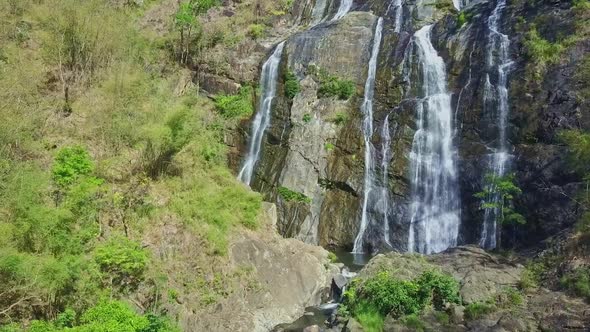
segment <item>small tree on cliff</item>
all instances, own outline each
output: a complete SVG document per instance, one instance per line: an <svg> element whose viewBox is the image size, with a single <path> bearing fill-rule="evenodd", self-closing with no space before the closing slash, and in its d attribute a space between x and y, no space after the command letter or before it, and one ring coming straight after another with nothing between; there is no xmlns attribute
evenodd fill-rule
<svg viewBox="0 0 590 332"><path fill-rule="evenodd" d="M514 182L514 174L510 174L502 176L498 176L489 172L485 177L485 185L483 190L473 195L482 200L481 209L495 209L498 226L496 229L496 239L499 248L501 244L501 226L505 224L525 224L526 220L522 215L514 210L513 200L523 192Z"/></svg>

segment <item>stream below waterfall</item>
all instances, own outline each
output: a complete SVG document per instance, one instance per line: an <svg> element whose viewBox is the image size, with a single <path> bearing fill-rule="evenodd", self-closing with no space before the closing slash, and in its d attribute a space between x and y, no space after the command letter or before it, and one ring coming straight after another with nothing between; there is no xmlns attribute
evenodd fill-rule
<svg viewBox="0 0 590 332"><path fill-rule="evenodd" d="M317 325L322 332L341 331L342 327L339 323L334 326L328 326L327 322L334 316L338 308L338 299L334 299L333 288L331 291L330 301L317 306L306 307L304 314L296 320L290 323L280 324L270 331L275 332L303 332L306 328ZM369 261L373 256L369 254L355 254L343 248L336 248L333 252L337 258L337 262L342 265L340 274L350 279L354 277Z"/></svg>

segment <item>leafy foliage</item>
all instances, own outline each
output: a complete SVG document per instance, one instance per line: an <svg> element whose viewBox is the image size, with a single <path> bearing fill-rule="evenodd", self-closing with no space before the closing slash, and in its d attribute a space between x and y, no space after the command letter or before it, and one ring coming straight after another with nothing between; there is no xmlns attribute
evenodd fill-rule
<svg viewBox="0 0 590 332"><path fill-rule="evenodd" d="M509 174L504 176L499 176L492 174L487 174L485 177L485 185L484 190L474 195L476 198L480 198L482 200L481 209L497 209L499 212L498 221L502 224L524 224L526 221L523 216L514 210L512 206L515 198L523 192L515 183L514 180L515 178L513 174Z"/></svg>
<svg viewBox="0 0 590 332"><path fill-rule="evenodd" d="M143 275L148 263L148 254L140 247L139 243L134 242L125 238L114 238L97 247L94 254L95 260L103 272L109 276L110 283L125 288L133 288L137 286L139 282L143 279Z"/></svg>
<svg viewBox="0 0 590 332"><path fill-rule="evenodd" d="M254 113L254 109L252 99L254 91L252 87L247 86L241 88L238 94L234 95L220 95L215 98L215 105L218 111L226 118L245 118L249 117Z"/></svg>
<svg viewBox="0 0 590 332"><path fill-rule="evenodd" d="M465 315L466 319L471 320L476 320L496 311L496 307L493 303L482 302L472 303L465 307Z"/></svg>
<svg viewBox="0 0 590 332"><path fill-rule="evenodd" d="M261 24L251 24L248 28L248 32L251 37L255 40L263 37L266 31L266 26Z"/></svg>
<svg viewBox="0 0 590 332"><path fill-rule="evenodd" d="M299 81L297 77L292 71L288 70L287 70L284 75L284 79L285 81L284 86L285 96L290 100L292 100L300 91L300 86Z"/></svg>
<svg viewBox="0 0 590 332"><path fill-rule="evenodd" d="M399 280L386 271L382 271L363 282L357 280L353 281L344 295L344 304L353 316L360 318L359 315L369 322L383 322L384 317L389 314L398 317L419 314L427 305L433 305L436 310L443 310L446 303L459 303L459 284L454 278L436 271L426 271L414 280ZM381 320L375 318L376 313L380 316ZM374 329L378 331L380 327Z"/></svg>
<svg viewBox="0 0 590 332"><path fill-rule="evenodd" d="M279 195L287 202L292 201L304 203L311 203L312 199L308 197L301 193L293 191L285 187L279 187L278 190Z"/></svg>
<svg viewBox="0 0 590 332"><path fill-rule="evenodd" d="M90 174L93 170L93 163L87 151L83 148L79 146L73 147L66 147L60 150L57 155L52 170L53 178L56 183L61 186L70 185L81 176Z"/></svg>
<svg viewBox="0 0 590 332"><path fill-rule="evenodd" d="M335 76L326 76L322 77L318 91L318 96L321 98L332 97L336 97L341 100L348 100L354 95L356 91L356 87L353 81L347 80L342 80Z"/></svg>
<svg viewBox="0 0 590 332"><path fill-rule="evenodd" d="M560 282L561 286L568 290L575 295L583 298L590 303L590 267L580 267L568 273L561 278Z"/></svg>

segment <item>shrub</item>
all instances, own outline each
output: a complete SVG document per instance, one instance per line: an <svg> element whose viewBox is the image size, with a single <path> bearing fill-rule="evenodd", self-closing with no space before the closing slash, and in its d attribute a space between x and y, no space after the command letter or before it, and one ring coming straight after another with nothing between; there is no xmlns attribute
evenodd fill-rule
<svg viewBox="0 0 590 332"><path fill-rule="evenodd" d="M278 190L279 195L287 202L292 201L304 203L311 203L312 199L308 197L301 193L293 191L285 187L279 187Z"/></svg>
<svg viewBox="0 0 590 332"><path fill-rule="evenodd" d="M461 28L472 19L472 13L460 12L457 17L457 21L456 25L459 29Z"/></svg>
<svg viewBox="0 0 590 332"><path fill-rule="evenodd" d="M563 276L560 281L561 286L568 290L577 296L584 298L590 303L590 267L582 267L584 268L579 268L572 271Z"/></svg>
<svg viewBox="0 0 590 332"><path fill-rule="evenodd" d="M291 71L287 70L284 75L285 83L284 85L285 95L289 100L292 100L300 91L300 85L296 75Z"/></svg>
<svg viewBox="0 0 590 332"><path fill-rule="evenodd" d="M252 99L254 91L252 87L246 86L247 87L242 87L236 95L220 95L215 98L215 106L221 115L226 118L249 118L254 112L253 102Z"/></svg>
<svg viewBox="0 0 590 332"><path fill-rule="evenodd" d="M305 113L307 114L304 114L302 119L304 123L308 123L310 122L312 118L310 114L309 113Z"/></svg>
<svg viewBox="0 0 590 332"><path fill-rule="evenodd" d="M343 112L337 112L334 119L333 120L334 123L338 125L341 125L348 121L348 114Z"/></svg>
<svg viewBox="0 0 590 332"><path fill-rule="evenodd" d="M248 32L249 36L256 40L264 36L266 29L266 27L264 25L260 24L251 24L248 28Z"/></svg>
<svg viewBox="0 0 590 332"><path fill-rule="evenodd" d="M357 311L356 318L363 328L363 331L368 332L380 332L383 330L384 320L384 316L381 314L371 306L364 303Z"/></svg>
<svg viewBox="0 0 590 332"><path fill-rule="evenodd" d="M114 238L96 248L94 254L95 261L99 265L101 270L109 276L110 280L110 286L116 285L125 288L135 288L142 279L143 281L143 275L148 263L148 253L142 249L139 243L123 238Z"/></svg>
<svg viewBox="0 0 590 332"><path fill-rule="evenodd" d="M492 303L476 302L478 303L472 303L468 305L465 309L465 317L470 320L476 320L481 318L488 314L492 313L497 309Z"/></svg>
<svg viewBox="0 0 590 332"><path fill-rule="evenodd" d="M341 100L347 100L355 94L356 87L353 81L340 79L334 76L329 76L321 78L320 85L318 91L318 95L320 98L331 97L336 97Z"/></svg>
<svg viewBox="0 0 590 332"><path fill-rule="evenodd" d="M330 151L334 150L335 146L335 145L329 142L325 143L324 147L326 151L330 152Z"/></svg>
<svg viewBox="0 0 590 332"><path fill-rule="evenodd" d="M460 303L459 292L459 284L452 276L433 271L427 271L418 278L416 282L420 286L421 298L430 299L436 310L443 310L445 303Z"/></svg>
<svg viewBox="0 0 590 332"><path fill-rule="evenodd" d="M83 147L77 146L72 147L67 147L63 148L57 153L52 170L53 178L56 184L62 186L70 185L81 176L90 174L93 170L93 164L89 154Z"/></svg>
<svg viewBox="0 0 590 332"><path fill-rule="evenodd" d="M413 280L400 280L394 277L389 272L383 271L362 282L358 280L353 280L348 289L344 294L344 304L353 316L358 317L359 313L372 318L375 312L381 315L381 320L387 315L398 317L406 315L416 315L422 312L425 307L432 304L435 309L443 309L445 303L460 303L458 282L450 276L434 271L425 272Z"/></svg>
<svg viewBox="0 0 590 332"><path fill-rule="evenodd" d="M425 331L426 327L424 323L421 318L416 315L412 314L414 315L409 315L402 318L401 321L406 327L410 328L414 331L421 331L419 332Z"/></svg>
<svg viewBox="0 0 590 332"><path fill-rule="evenodd" d="M338 258L335 253L331 252L328 252L328 258L331 263L335 263L338 262Z"/></svg>

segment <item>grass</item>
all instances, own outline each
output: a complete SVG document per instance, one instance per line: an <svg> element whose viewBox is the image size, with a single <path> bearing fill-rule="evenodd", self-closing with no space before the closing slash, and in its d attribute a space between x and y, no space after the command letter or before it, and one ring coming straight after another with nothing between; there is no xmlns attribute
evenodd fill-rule
<svg viewBox="0 0 590 332"><path fill-rule="evenodd" d="M496 311L497 309L494 304L485 302L478 302L476 303L472 303L465 307L465 315L466 319L471 320L476 320Z"/></svg>
<svg viewBox="0 0 590 332"><path fill-rule="evenodd" d="M362 327L365 332L379 332L383 331L384 321L384 317L376 309L368 305L361 308L359 308L355 317Z"/></svg>
<svg viewBox="0 0 590 332"><path fill-rule="evenodd" d="M584 298L588 302L590 302L590 267L582 267L569 272L560 279L560 285L575 295Z"/></svg>

